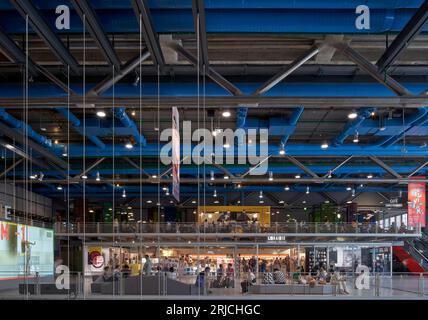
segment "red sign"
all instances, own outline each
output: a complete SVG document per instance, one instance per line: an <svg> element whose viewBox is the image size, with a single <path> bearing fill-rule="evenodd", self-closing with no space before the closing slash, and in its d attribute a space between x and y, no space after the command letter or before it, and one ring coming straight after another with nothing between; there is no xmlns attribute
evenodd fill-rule
<svg viewBox="0 0 428 320"><path fill-rule="evenodd" d="M411 227L415 227L420 224L421 227L425 227L426 223L426 188L425 183L421 182L412 182L408 184L408 225ZM413 177L413 179L425 179L425 177Z"/></svg>

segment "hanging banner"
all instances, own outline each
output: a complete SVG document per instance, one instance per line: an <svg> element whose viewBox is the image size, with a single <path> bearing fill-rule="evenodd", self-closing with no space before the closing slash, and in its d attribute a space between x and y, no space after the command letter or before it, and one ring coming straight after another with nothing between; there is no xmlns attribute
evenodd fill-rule
<svg viewBox="0 0 428 320"><path fill-rule="evenodd" d="M173 107L172 110L172 178L173 182L172 189L172 193L174 197L177 201L180 201L180 184L179 186L180 180L180 144L179 121L179 115L177 107Z"/></svg>
<svg viewBox="0 0 428 320"><path fill-rule="evenodd" d="M408 225L411 227L416 227L419 223L421 227L425 227L426 223L426 188L425 183L419 182L412 182L408 184ZM425 177L412 177L415 179L425 179Z"/></svg>

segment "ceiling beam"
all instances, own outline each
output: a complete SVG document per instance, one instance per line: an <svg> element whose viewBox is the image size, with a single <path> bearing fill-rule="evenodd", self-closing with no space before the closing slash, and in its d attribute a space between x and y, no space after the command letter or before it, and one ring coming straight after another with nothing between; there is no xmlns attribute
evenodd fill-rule
<svg viewBox="0 0 428 320"><path fill-rule="evenodd" d="M381 57L376 64L380 72L382 72L394 63L402 55L405 50L418 34L421 32L428 21L428 0L425 0L424 2L404 27L400 33L396 36L394 40Z"/></svg>
<svg viewBox="0 0 428 320"><path fill-rule="evenodd" d="M365 71L376 80L398 95L401 96L408 96L412 94L404 87L387 74L380 73L377 67L356 51L348 45L344 43L336 43L333 45L352 61Z"/></svg>
<svg viewBox="0 0 428 320"><path fill-rule="evenodd" d="M114 75L108 76L89 91L88 90L87 97L94 96L98 96L109 89L115 84L120 81L120 80L131 72L150 56L150 52L146 51L141 54L139 54L135 57L126 63L123 67L118 73Z"/></svg>
<svg viewBox="0 0 428 320"><path fill-rule="evenodd" d="M306 52L295 60L290 64L281 70L271 78L260 86L254 93L254 95L261 95L265 93L275 86L287 77L293 72L314 56L320 51L320 47L318 45L314 45Z"/></svg>
<svg viewBox="0 0 428 320"><path fill-rule="evenodd" d="M423 163L419 166L407 176L409 178L413 176L426 166L428 165L428 161L427 161Z"/></svg>
<svg viewBox="0 0 428 320"><path fill-rule="evenodd" d="M13 145L0 138L0 145L1 145L12 152L28 160L38 166L44 169L48 169L48 164L41 160L36 158L35 157L28 154L27 153L16 146Z"/></svg>
<svg viewBox="0 0 428 320"><path fill-rule="evenodd" d="M206 30L205 10L204 1L202 0L192 0L192 11L194 22L195 29L195 33L198 38L200 58L200 67L204 66L208 67L209 65L208 50L208 46Z"/></svg>
<svg viewBox="0 0 428 320"><path fill-rule="evenodd" d="M270 185L274 186L280 184L286 183L293 184L323 184L327 183L344 184L400 184L405 185L412 182L417 182L428 183L428 178L400 178L402 179L394 178L375 178L371 179L365 178L334 178L330 179L320 178L306 178L302 179L290 178L277 178L273 181L270 181L266 178L245 178L247 179L238 178L236 179L217 179L213 181L209 181L210 184L233 184L240 183L243 185ZM160 179L156 178L117 178L113 179L104 177L101 182L94 179L86 179L86 184L100 184L109 182L133 184L146 183L144 184L172 183L172 178L164 178ZM181 178L179 183L188 184L196 184L201 183L201 180L196 178ZM61 183L61 181L53 179L54 180L46 180L47 182L56 183Z"/></svg>
<svg viewBox="0 0 428 320"><path fill-rule="evenodd" d="M3 52L8 59L15 63L25 66L27 62L27 58L25 53L19 47L1 28L0 31L0 45ZM28 57L28 65L29 73L34 76L38 75L34 62Z"/></svg>
<svg viewBox="0 0 428 320"><path fill-rule="evenodd" d="M324 175L323 178L330 176L328 175L333 173L349 161L353 158L355 157L352 155L350 156L336 166Z"/></svg>
<svg viewBox="0 0 428 320"><path fill-rule="evenodd" d="M374 156L369 156L370 160L377 164L386 171L397 178L402 178L402 176L396 172L396 171L381 160L378 158Z"/></svg>
<svg viewBox="0 0 428 320"><path fill-rule="evenodd" d="M301 169L306 173L314 178L320 178L317 174L310 169L295 158L289 155L286 155L286 158L292 163ZM300 180L299 178L298 180Z"/></svg>
<svg viewBox="0 0 428 320"><path fill-rule="evenodd" d="M118 72L121 68L121 64L120 60L115 51L103 28L99 19L95 11L91 6L88 0L71 0L75 9L81 18L84 24L85 23L90 34L93 39L97 44L103 55L110 65L114 66Z"/></svg>
<svg viewBox="0 0 428 320"><path fill-rule="evenodd" d="M12 170L21 163L23 162L23 159L22 158L16 161L2 172L1 174L0 172L0 178L4 176L9 172Z"/></svg>
<svg viewBox="0 0 428 320"><path fill-rule="evenodd" d="M243 94L242 91L233 84L218 73L211 67L209 65L205 65L205 69L206 75L219 85L232 94L236 96L239 96ZM188 51L185 48L178 44L171 44L171 48L178 52L179 54L189 62L196 67L198 63L197 58Z"/></svg>
<svg viewBox="0 0 428 320"><path fill-rule="evenodd" d="M55 155L37 143L28 139L28 141L24 141L25 136L21 133L17 132L17 131L12 129L6 125L0 122L0 132L5 135L12 139L13 139L23 145L27 144L29 148L38 153L42 156L56 164L60 166L61 168L66 169L68 166L67 162L59 158ZM33 160L30 160L34 162L35 159L32 159L33 157L29 157Z"/></svg>
<svg viewBox="0 0 428 320"><path fill-rule="evenodd" d="M205 96L205 105L210 106L226 105L230 108L240 108L240 104L245 104L249 109L253 108L262 109L277 109L294 108L298 105L304 105L306 110L313 108L331 110L331 108L346 109L354 109L363 106L375 105L379 108L401 108L404 106L407 108L418 108L428 105L428 96L387 97L359 96L345 96L339 97L335 96L313 97L289 96ZM141 105L155 109L159 103L159 108L170 109L172 106L190 108L197 108L198 104L198 96L162 96L159 102L156 96L145 96L141 97L129 96L116 96L117 107L125 105L132 107ZM67 97L31 97L27 103L31 108L39 107L44 109L55 108L68 105L68 101ZM90 96L86 97L86 104L95 105L100 108L111 108L111 97ZM22 98L14 98L0 97L0 105L4 108L22 108ZM82 97L70 97L70 108L82 108ZM112 79L110 83L114 83Z"/></svg>
<svg viewBox="0 0 428 320"><path fill-rule="evenodd" d="M69 51L61 40L56 33L54 33L50 27L41 15L38 9L33 5L31 1L27 0L13 0L12 3L16 8L24 19L25 20L28 14L28 19L32 29L42 38L47 45L57 57L65 66L69 66L72 71L76 74L80 74L80 69L78 64L76 60Z"/></svg>
<svg viewBox="0 0 428 320"><path fill-rule="evenodd" d="M140 25L140 29L144 38L145 44L149 51L152 58L153 63L163 69L164 63L164 59L162 51L160 45L158 35L154 29L148 4L148 1L144 0L132 0L132 4L137 20Z"/></svg>

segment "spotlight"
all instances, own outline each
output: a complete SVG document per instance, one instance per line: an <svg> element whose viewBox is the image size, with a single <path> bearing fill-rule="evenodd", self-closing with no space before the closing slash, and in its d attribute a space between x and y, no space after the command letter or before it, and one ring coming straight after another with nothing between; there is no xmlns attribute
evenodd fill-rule
<svg viewBox="0 0 428 320"><path fill-rule="evenodd" d="M37 175L33 174L29 176L31 180L32 179L36 179L37 177Z"/></svg>
<svg viewBox="0 0 428 320"><path fill-rule="evenodd" d="M59 142L56 138L54 141L54 144L59 144Z"/></svg>
<svg viewBox="0 0 428 320"><path fill-rule="evenodd" d="M152 175L151 177L154 179L158 178L157 177L157 175Z"/></svg>
<svg viewBox="0 0 428 320"><path fill-rule="evenodd" d="M273 173L271 170L269 173L269 181L273 181L274 180L273 177Z"/></svg>
<svg viewBox="0 0 428 320"><path fill-rule="evenodd" d="M134 80L134 81L132 85L135 86L137 86L139 84L140 80L140 77L137 72Z"/></svg>
<svg viewBox="0 0 428 320"><path fill-rule="evenodd" d="M96 177L96 181L100 181L100 179L101 181L100 174L97 170Z"/></svg>
<svg viewBox="0 0 428 320"><path fill-rule="evenodd" d="M359 136L358 132L356 132L353 139L353 143L358 143L359 141Z"/></svg>
<svg viewBox="0 0 428 320"><path fill-rule="evenodd" d="M351 191L352 189L349 185L346 189L347 191Z"/></svg>
<svg viewBox="0 0 428 320"><path fill-rule="evenodd" d="M222 112L222 116L226 118L230 117L231 116L231 112L227 110L226 110Z"/></svg>
<svg viewBox="0 0 428 320"><path fill-rule="evenodd" d="M263 198L263 192L261 189L259 196L259 198Z"/></svg>
<svg viewBox="0 0 428 320"><path fill-rule="evenodd" d="M284 190L287 191L291 190L290 189L290 187L289 186L285 186Z"/></svg>
<svg viewBox="0 0 428 320"><path fill-rule="evenodd" d="M81 178L85 180L86 178L87 180L88 176L84 174L84 175L81 176Z"/></svg>
<svg viewBox="0 0 428 320"><path fill-rule="evenodd" d="M227 176L226 174L224 177L225 180L228 180L229 178L228 174Z"/></svg>
<svg viewBox="0 0 428 320"><path fill-rule="evenodd" d="M62 186L60 185L58 185L57 188L57 190L63 190Z"/></svg>
<svg viewBox="0 0 428 320"><path fill-rule="evenodd" d="M217 197L217 192L218 191L214 190L213 197Z"/></svg>
<svg viewBox="0 0 428 320"><path fill-rule="evenodd" d="M133 148L133 144L130 142L129 142L125 144L125 147L128 149L132 149Z"/></svg>
<svg viewBox="0 0 428 320"><path fill-rule="evenodd" d="M133 110L132 109L131 116L135 116L136 114L135 110Z"/></svg>
<svg viewBox="0 0 428 320"><path fill-rule="evenodd" d="M321 145L322 150L323 149L327 149L329 147L328 143L324 143L322 144Z"/></svg>
<svg viewBox="0 0 428 320"><path fill-rule="evenodd" d="M100 110L96 112L96 115L100 118L105 118L106 116L106 115L105 111Z"/></svg>
<svg viewBox="0 0 428 320"><path fill-rule="evenodd" d="M279 152L280 155L284 155L285 153L285 149L284 144L281 144Z"/></svg>
<svg viewBox="0 0 428 320"><path fill-rule="evenodd" d="M210 180L213 181L215 180L214 173L214 171L211 171L210 174Z"/></svg>
<svg viewBox="0 0 428 320"><path fill-rule="evenodd" d="M310 189L308 185L306 188L306 194L309 194L310 193Z"/></svg>
<svg viewBox="0 0 428 320"><path fill-rule="evenodd" d="M147 200L146 202L149 204L153 203L152 202L152 200Z"/></svg>
<svg viewBox="0 0 428 320"><path fill-rule="evenodd" d="M208 215L208 219L212 219L212 217L213 217L211 213L209 214Z"/></svg>
<svg viewBox="0 0 428 320"><path fill-rule="evenodd" d="M348 114L348 118L350 119L354 119L357 118L358 114L354 111L352 111L352 112Z"/></svg>
<svg viewBox="0 0 428 320"><path fill-rule="evenodd" d="M328 178L332 178L332 170L329 170L328 173Z"/></svg>
<svg viewBox="0 0 428 320"><path fill-rule="evenodd" d="M352 193L351 196L354 197L355 197L355 189L352 189Z"/></svg>
<svg viewBox="0 0 428 320"><path fill-rule="evenodd" d="M122 197L125 198L126 198L126 190L124 189L122 193Z"/></svg>
<svg viewBox="0 0 428 320"><path fill-rule="evenodd" d="M90 208L89 213L94 213L94 211L95 210L91 209Z"/></svg>
<svg viewBox="0 0 428 320"><path fill-rule="evenodd" d="M67 147L68 146L64 145L62 156L65 157L69 156L68 155L68 152Z"/></svg>
<svg viewBox="0 0 428 320"><path fill-rule="evenodd" d="M196 204L196 201L194 200L193 199L192 204Z"/></svg>
<svg viewBox="0 0 428 320"><path fill-rule="evenodd" d="M367 177L368 179L372 179L374 177L372 176L374 175L371 174L367 175Z"/></svg>
<svg viewBox="0 0 428 320"><path fill-rule="evenodd" d="M297 174L299 175L295 175L296 180L297 179L300 179L301 177L301 175Z"/></svg>

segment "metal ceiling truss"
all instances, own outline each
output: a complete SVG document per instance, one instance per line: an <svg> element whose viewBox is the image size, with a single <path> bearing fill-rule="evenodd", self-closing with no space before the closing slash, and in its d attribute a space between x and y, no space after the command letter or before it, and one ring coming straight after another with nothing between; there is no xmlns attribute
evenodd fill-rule
<svg viewBox="0 0 428 320"><path fill-rule="evenodd" d="M69 66L72 71L76 74L80 74L80 69L78 64L76 60L69 51L59 37L50 27L41 15L39 11L33 4L30 0L11 0L11 2L16 8L24 19L28 16L29 23L31 27L47 45L57 57L65 66Z"/></svg>
<svg viewBox="0 0 428 320"><path fill-rule="evenodd" d="M140 28L141 28L145 43L149 51L152 58L153 63L158 66L162 69L164 66L164 59L160 44L159 42L158 35L154 29L149 7L148 5L148 1L144 0L132 0L132 5L134 9L138 23L141 24Z"/></svg>

